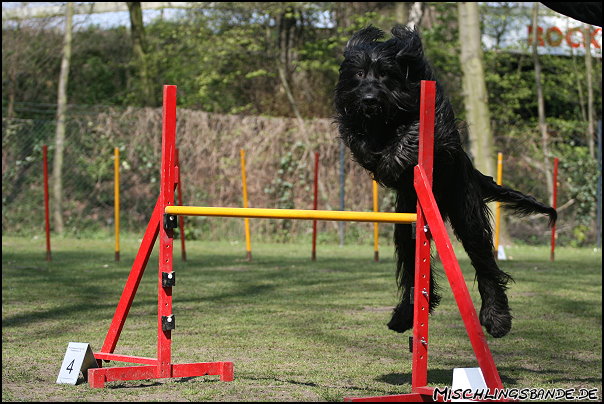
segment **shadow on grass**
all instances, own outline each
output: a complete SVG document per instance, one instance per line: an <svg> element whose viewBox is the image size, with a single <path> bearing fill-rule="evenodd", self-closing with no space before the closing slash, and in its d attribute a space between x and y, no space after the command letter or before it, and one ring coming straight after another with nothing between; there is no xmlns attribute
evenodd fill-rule
<svg viewBox="0 0 604 404"><path fill-rule="evenodd" d="M578 385L582 383L591 383L594 385L601 385L601 379L592 377L583 378L579 377L573 377L571 381L568 377L562 377L568 373L567 367L562 362L560 365L560 369L541 369L537 370L524 367L503 367L499 368L500 374L504 387L508 387L518 385L518 379L506 376L510 374L518 374L527 373L539 376L539 380L546 381L550 383L567 383L571 382Z"/></svg>
<svg viewBox="0 0 604 404"><path fill-rule="evenodd" d="M258 381L279 382L285 384L300 386L312 387L321 388L332 388L335 387L327 384L324 385L313 382L304 382L288 379L283 379L276 377L245 377L246 380ZM365 387L359 387L347 385L348 386L338 386L338 388L349 390L358 391L362 392L368 389Z"/></svg>
<svg viewBox="0 0 604 404"><path fill-rule="evenodd" d="M92 294L90 299L82 301L82 300L75 304L73 303L59 306L46 310L40 310L38 309L24 312L14 316L7 316L2 319L2 327L17 327L26 326L29 324L48 320L69 319L73 319L82 318L82 313L96 313L100 309L109 309L117 307L115 303L100 304Z"/></svg>
<svg viewBox="0 0 604 404"><path fill-rule="evenodd" d="M48 263L36 253L16 251L3 252L3 327L17 328L50 321L93 318L104 322L112 317L131 269L131 262L114 263L103 253L77 251L62 251L54 256L52 262ZM248 263L232 254L208 254L199 258L174 265L179 276L175 291L178 295L177 302L188 304L270 303L284 308L292 297L298 300L321 296L327 288L332 295L344 294L358 282L366 278L368 269L385 268L383 264L375 264L367 259L331 257L312 262L309 258L270 256L258 258ZM157 258L152 256L147 265L134 300L135 306L155 308L157 304ZM295 285L295 291L288 294L279 293L282 288ZM54 326L59 334L63 324L56 323L45 328L47 333ZM247 271L228 271L218 269L230 268L235 264ZM376 277L384 276L382 271L377 271ZM342 288L333 287L341 284L348 285ZM11 307L11 301L19 304Z"/></svg>
<svg viewBox="0 0 604 404"><path fill-rule="evenodd" d="M451 386L453 374L453 366L452 368L442 369L428 369L428 381L429 385ZM382 375L374 380L394 385L407 385L411 386L412 380L412 373L391 373L390 374ZM498 369L504 387L518 384L517 379L506 376L502 373L506 372L513 373L505 367ZM514 371L518 371L518 369L514 369Z"/></svg>
<svg viewBox="0 0 604 404"><path fill-rule="evenodd" d="M165 383L158 382L154 382L140 381L141 382L135 384L133 383L106 384L105 387L106 388L114 390L119 389L135 389L153 387L161 386Z"/></svg>
<svg viewBox="0 0 604 404"><path fill-rule="evenodd" d="M518 379L508 376L511 374L530 373L539 375L543 377L552 375L566 373L562 370L539 370L531 369L524 367L501 367L497 370L499 370L501 379L504 387L508 387L518 385Z"/></svg>
<svg viewBox="0 0 604 404"><path fill-rule="evenodd" d="M392 385L407 385L411 386L412 380L412 373L390 373L378 377L374 380ZM452 376L452 369L428 369L428 379L429 383L434 384L450 384Z"/></svg>

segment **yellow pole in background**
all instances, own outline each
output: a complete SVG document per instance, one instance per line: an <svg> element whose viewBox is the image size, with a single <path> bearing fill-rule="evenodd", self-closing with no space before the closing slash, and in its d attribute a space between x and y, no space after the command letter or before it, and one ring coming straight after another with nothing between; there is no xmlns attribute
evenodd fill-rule
<svg viewBox="0 0 604 404"><path fill-rule="evenodd" d="M243 207L248 209L248 204L247 185L246 181L245 158L245 153L243 149L240 149L241 163L242 182L243 196ZM252 257L251 248L250 231L249 222L249 218L244 218L245 229L246 245L247 260L251 261Z"/></svg>
<svg viewBox="0 0 604 404"><path fill-rule="evenodd" d="M494 242L495 256L497 256L499 249L499 244L501 212L500 202L495 202L495 238ZM498 153L497 166L497 180L496 182L498 185L502 185L502 159L503 161L502 153Z"/></svg>
<svg viewBox="0 0 604 404"><path fill-rule="evenodd" d="M378 222L374 222L374 261L379 262L379 227ZM374 212L378 213L378 186L377 182L373 179L373 208Z"/></svg>
<svg viewBox="0 0 604 404"><path fill-rule="evenodd" d="M120 221L120 199L119 184L120 180L119 175L119 168L120 164L119 151L118 147L114 147L114 214L115 236L115 261L120 261L120 245L119 241Z"/></svg>

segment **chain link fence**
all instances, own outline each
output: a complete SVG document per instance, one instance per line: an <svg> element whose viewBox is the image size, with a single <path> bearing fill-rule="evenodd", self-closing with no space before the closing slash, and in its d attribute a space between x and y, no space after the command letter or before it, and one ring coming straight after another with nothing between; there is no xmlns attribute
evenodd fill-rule
<svg viewBox="0 0 604 404"><path fill-rule="evenodd" d="M295 119L213 114L183 109L178 109L177 136L184 205L241 207L242 203L240 149L245 149L249 207L312 209L313 201L314 151L320 152L319 179L319 209L339 210L340 206L339 149L336 126L328 119L307 120L303 129ZM162 109L98 109L85 111L71 106L67 121L62 171L62 213L65 234L80 237L112 237L114 222L114 147L120 150L120 225L125 233L142 234L159 193L159 186ZM57 232L54 214L57 204L53 187L56 183L54 136L57 122L49 116L27 119L2 119L2 181L3 185L2 222L3 233L26 235L44 235L43 177L42 148L47 144L52 233ZM372 180L366 172L353 162L347 152L345 163L346 210L372 211ZM187 238L243 238L243 220L187 217L185 228ZM305 221L263 219L251 221L253 237L278 242L311 235L312 223ZM373 235L372 225L368 223L346 224L347 241L371 243ZM319 222L319 241L337 241L338 237L338 222ZM392 191L380 189L380 209L393 211L394 199ZM381 226L383 235L390 239L393 226Z"/></svg>
<svg viewBox="0 0 604 404"><path fill-rule="evenodd" d="M314 151L320 152L319 181L319 209L340 210L340 159L336 125L329 119L308 120L302 128L296 119L214 114L180 108L177 113L177 146L179 150L184 205L243 207L240 158L240 149L245 149L249 207L311 209L313 205L313 179ZM120 149L120 222L123 233L142 234L159 193L162 110L152 108L107 108L71 106L66 123L65 149L61 173L63 234L80 237L114 237L114 147ZM56 183L54 168L56 123L52 106L28 106L29 119L2 119L2 234L44 235L42 147L48 145L51 216L57 207L53 188ZM588 159L578 156L575 161L561 159L558 207L562 207L558 226L559 244L578 245L595 237L593 200L596 188L586 176L597 173L596 168L585 165ZM505 152L504 183L531 194L547 203L547 187L542 173L531 171L525 160L525 148L509 146ZM345 161L345 210L372 211L372 181L369 175L353 161L346 150ZM186 217L185 232L188 239L243 239L243 219ZM312 224L306 221L264 219L251 221L252 239L286 241L311 236ZM512 239L543 245L549 242L549 230L545 218L516 218L503 211L509 235ZM371 244L373 235L372 223L346 223L346 241ZM336 242L340 239L337 222L318 222L319 242ZM393 211L395 197L391 191L380 188L380 211ZM381 225L380 239L390 243L393 225ZM56 221L51 217L51 232L57 234Z"/></svg>

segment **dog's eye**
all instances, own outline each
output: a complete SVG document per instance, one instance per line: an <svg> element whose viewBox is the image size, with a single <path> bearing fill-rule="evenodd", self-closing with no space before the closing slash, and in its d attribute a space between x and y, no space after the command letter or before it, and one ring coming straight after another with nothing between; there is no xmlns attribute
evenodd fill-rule
<svg viewBox="0 0 604 404"><path fill-rule="evenodd" d="M356 72L356 76L358 77L362 77L364 76L364 72L361 70L360 70Z"/></svg>

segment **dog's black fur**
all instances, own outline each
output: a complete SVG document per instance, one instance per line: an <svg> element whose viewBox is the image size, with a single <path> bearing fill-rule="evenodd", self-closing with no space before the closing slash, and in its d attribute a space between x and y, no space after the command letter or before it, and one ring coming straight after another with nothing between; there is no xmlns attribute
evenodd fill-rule
<svg viewBox="0 0 604 404"><path fill-rule="evenodd" d="M462 148L461 134L463 127L456 119L452 108L424 55L419 31L402 26L394 26L391 39L382 41L385 32L371 26L356 33L347 43L335 93L336 120L342 141L349 147L355 160L372 174L374 179L384 186L394 189L397 193L396 212L415 212L417 199L413 184L413 168L417 164L418 146L420 80L436 80L436 98L433 191L443 219L448 220L470 258L475 270L482 302L479 319L489 334L495 337L505 336L511 329L511 316L505 291L511 276L499 269L494 256L490 212L486 202L499 201L519 214L541 213L549 216L552 225L558 217L555 210L518 191L496 184L491 177L484 175L474 168L472 161ZM414 281L415 244L411 232L411 225L396 224L394 238L397 254L397 279L402 296L388 325L394 331L403 332L413 327L413 307L410 303L410 291ZM436 307L440 300L431 270L430 312Z"/></svg>

